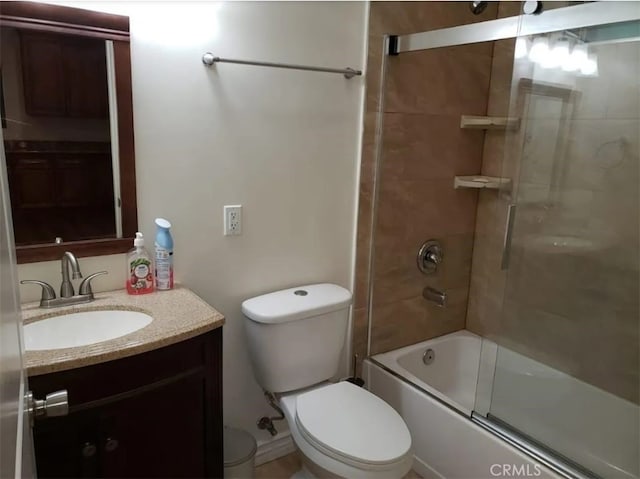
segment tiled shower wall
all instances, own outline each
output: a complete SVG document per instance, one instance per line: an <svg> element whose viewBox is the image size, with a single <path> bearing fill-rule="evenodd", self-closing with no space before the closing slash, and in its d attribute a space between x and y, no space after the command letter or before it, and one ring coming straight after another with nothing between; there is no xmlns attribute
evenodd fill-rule
<svg viewBox="0 0 640 479"><path fill-rule="evenodd" d="M525 127L517 131L476 131L459 129L460 114L508 115L512 84L514 40L405 54L389 59L383 116L381 162L377 178L379 192L377 218L371 227L376 153L376 116L381 107L379 95L383 34L417 32L519 14L521 2L494 2L480 17L471 15L465 2L451 3L437 2L372 2L370 18L367 94L358 227L355 304L354 350L361 358L457 330L466 328L631 401L639 402L640 331L638 325L639 203L638 180L640 108L638 44L599 47L600 76L580 80L573 86L579 100L570 120L566 168L559 207L548 209L540 195L550 187L538 175L546 169L548 134L524 142ZM516 238L509 272L500 270L507 205L517 199L519 203L515 236L567 234L593 240L598 254L575 253L551 255L520 247ZM490 191L453 190L453 175L476 174L511 177L520 189L512 195ZM428 278L417 271L414 257L423 240L438 238L444 245L445 260L438 274ZM441 310L420 297L426 284L449 293L449 306ZM544 132L545 124L558 118L526 118L529 127ZM542 72L527 75L542 83L555 83ZM370 301L372 305L370 351L367 347ZM567 2L556 2L547 8L567 7ZM373 237L375 250L369 265ZM530 169L519 170L524 161Z"/></svg>
<svg viewBox="0 0 640 479"><path fill-rule="evenodd" d="M482 15L472 15L467 2L372 2L370 11L366 109L359 205L354 326L354 350L361 358L367 355L368 327L368 304L372 303L370 355L464 328L467 302L477 201L477 191L453 189L454 176L478 174L481 168L484 132L459 129L461 114L482 115L486 113L493 45L481 44L410 53L389 58L383 111L382 158L377 178L378 184L377 216L373 225L373 199L376 153L376 117L381 107L380 90L383 35L413 33L497 18L498 5L493 1ZM421 274L416 267L416 254L422 243L431 238L442 241L445 260L437 274L429 277ZM448 292L448 306L441 309L423 299L421 293L426 285ZM375 240L373 262L368 264L373 236Z"/></svg>

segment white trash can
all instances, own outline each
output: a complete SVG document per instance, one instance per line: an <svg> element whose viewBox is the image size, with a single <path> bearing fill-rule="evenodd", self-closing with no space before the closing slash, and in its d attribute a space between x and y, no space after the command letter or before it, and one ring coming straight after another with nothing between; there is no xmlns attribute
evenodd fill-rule
<svg viewBox="0 0 640 479"><path fill-rule="evenodd" d="M254 465L257 446L255 438L249 433L243 430L225 426L224 431L224 479L250 479L254 478Z"/></svg>

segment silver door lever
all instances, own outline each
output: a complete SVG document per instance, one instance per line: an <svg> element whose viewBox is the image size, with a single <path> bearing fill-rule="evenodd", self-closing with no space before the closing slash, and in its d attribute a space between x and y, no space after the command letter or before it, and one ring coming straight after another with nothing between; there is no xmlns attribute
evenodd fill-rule
<svg viewBox="0 0 640 479"><path fill-rule="evenodd" d="M67 415L69 410L68 401L68 394L67 390L61 390L47 394L44 400L34 398L32 391L28 391L25 396L26 404L31 422L40 417L50 417L63 416Z"/></svg>

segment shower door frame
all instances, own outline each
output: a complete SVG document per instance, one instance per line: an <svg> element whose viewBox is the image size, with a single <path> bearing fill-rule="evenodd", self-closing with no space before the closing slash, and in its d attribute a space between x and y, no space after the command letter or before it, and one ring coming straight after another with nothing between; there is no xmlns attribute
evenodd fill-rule
<svg viewBox="0 0 640 479"><path fill-rule="evenodd" d="M403 35L390 35L388 54L393 56L410 52L446 47L516 38L522 36L527 36L600 25L640 20L640 5L633 1L619 1L615 2L596 2L544 11L539 14L521 15L492 20L454 27Z"/></svg>
<svg viewBox="0 0 640 479"><path fill-rule="evenodd" d="M559 8L537 14L514 16L454 27L402 35L385 35L382 61L380 69L381 79L379 90L380 103L384 105L386 71L388 67L388 57L400 55L404 53L494 41L582 28L640 20L640 2L595 2L585 4ZM473 412L470 419L476 424L542 463L563 477L574 479L592 479L600 477L542 444L488 417ZM379 197L379 174L383 156L381 146L383 125L383 107L377 112L376 131L376 145L373 190L373 204L371 234L372 242L368 257L369 284L367 353L371 350L371 332L373 280L373 260L375 252L375 241L374 226L376 222Z"/></svg>

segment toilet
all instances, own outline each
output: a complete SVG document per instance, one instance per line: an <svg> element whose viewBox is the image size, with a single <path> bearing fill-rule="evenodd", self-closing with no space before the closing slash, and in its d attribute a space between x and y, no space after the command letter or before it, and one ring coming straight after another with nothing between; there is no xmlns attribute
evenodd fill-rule
<svg viewBox="0 0 640 479"><path fill-rule="evenodd" d="M412 465L411 437L408 428L398 413L381 399L366 390L348 382L333 383L329 381L337 372L347 329L351 292L339 286L326 283L292 288L263 295L244 301L242 305L251 360L255 377L263 389L276 395L289 426L293 440L302 458L303 467L292 478L400 479L408 473Z"/></svg>

